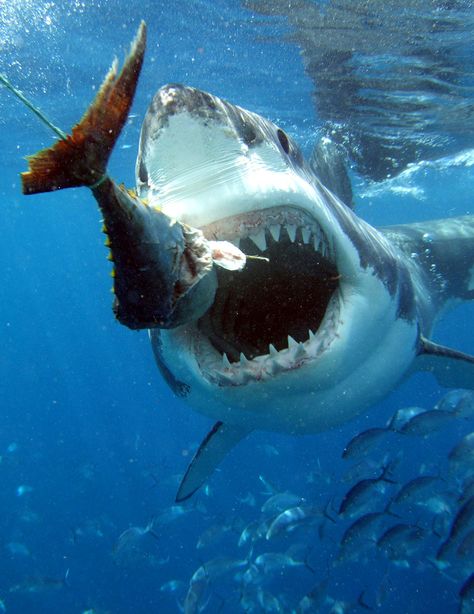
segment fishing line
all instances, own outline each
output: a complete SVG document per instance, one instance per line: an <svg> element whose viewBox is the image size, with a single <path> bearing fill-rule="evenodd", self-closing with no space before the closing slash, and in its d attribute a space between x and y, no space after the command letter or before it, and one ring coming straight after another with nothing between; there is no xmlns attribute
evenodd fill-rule
<svg viewBox="0 0 474 614"><path fill-rule="evenodd" d="M11 83L4 74L0 73L0 82L8 89L28 108L46 125L57 135L64 140L67 138L67 134L60 129L51 122L34 104L27 99L21 91L11 84Z"/></svg>

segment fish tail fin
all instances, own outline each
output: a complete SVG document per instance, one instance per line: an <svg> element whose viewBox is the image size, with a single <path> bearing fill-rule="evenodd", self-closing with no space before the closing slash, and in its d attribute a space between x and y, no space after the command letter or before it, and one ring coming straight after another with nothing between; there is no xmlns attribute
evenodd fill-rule
<svg viewBox="0 0 474 614"><path fill-rule="evenodd" d="M117 76L118 62L114 62L94 100L79 123L73 127L71 135L57 141L54 145L28 157L29 170L21 174L23 194L31 194L81 186L96 187L105 176L108 159L126 121L133 99L143 60L146 42L146 25L142 21L122 69Z"/></svg>
<svg viewBox="0 0 474 614"><path fill-rule="evenodd" d="M329 512L334 510L333 509L334 497L333 495L328 501L322 512L323 516L330 521L334 523L337 521L331 516Z"/></svg>
<svg viewBox="0 0 474 614"><path fill-rule="evenodd" d="M386 505L383 511L383 513L398 519L402 519L400 515L393 512L392 507L392 506L394 502L393 498L391 498Z"/></svg>
<svg viewBox="0 0 474 614"><path fill-rule="evenodd" d="M383 465L381 474L378 479L391 484L395 484L399 483L394 479L394 472L399 463L399 458L395 458L389 460Z"/></svg>
<svg viewBox="0 0 474 614"><path fill-rule="evenodd" d="M306 553L304 558L303 563L305 567L311 573L316 575L317 571L309 562L310 555L312 554L314 548L315 547L311 546Z"/></svg>

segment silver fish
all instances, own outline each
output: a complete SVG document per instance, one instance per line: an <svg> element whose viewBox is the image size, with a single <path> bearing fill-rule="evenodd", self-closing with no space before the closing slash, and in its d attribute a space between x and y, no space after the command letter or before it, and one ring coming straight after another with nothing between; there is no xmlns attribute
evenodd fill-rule
<svg viewBox="0 0 474 614"><path fill-rule="evenodd" d="M321 521L325 513L318 508L309 505L307 506L296 506L288 509L279 514L271 523L265 535L267 541L282 533L287 533L292 531L301 526L312 525Z"/></svg>
<svg viewBox="0 0 474 614"><path fill-rule="evenodd" d="M305 498L290 492L284 492L273 495L262 505L261 510L264 514L274 515L282 512L291 507L299 505L305 502Z"/></svg>

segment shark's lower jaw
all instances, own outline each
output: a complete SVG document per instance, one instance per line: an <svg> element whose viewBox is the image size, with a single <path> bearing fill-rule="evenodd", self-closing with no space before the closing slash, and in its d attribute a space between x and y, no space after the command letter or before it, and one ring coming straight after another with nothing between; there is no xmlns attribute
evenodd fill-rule
<svg viewBox="0 0 474 614"><path fill-rule="evenodd" d="M197 323L194 338L194 353L201 372L207 380L220 386L238 386L254 381L266 380L286 371L295 369L318 357L334 340L340 313L339 289L340 281L331 242L316 220L301 210L287 207L276 207L229 218L203 228L204 234L209 238L239 242L242 252L269 260L250 259L243 272L218 271L218 287L213 305Z"/></svg>

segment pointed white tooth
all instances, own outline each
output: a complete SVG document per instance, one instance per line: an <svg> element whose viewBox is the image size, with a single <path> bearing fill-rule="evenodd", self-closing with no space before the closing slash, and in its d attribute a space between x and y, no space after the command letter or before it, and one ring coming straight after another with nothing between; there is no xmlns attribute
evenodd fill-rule
<svg viewBox="0 0 474 614"><path fill-rule="evenodd" d="M249 365L250 363L250 362L242 352L240 354L240 365L244 367Z"/></svg>
<svg viewBox="0 0 474 614"><path fill-rule="evenodd" d="M231 368L231 364L225 352L222 357L222 364L225 369Z"/></svg>
<svg viewBox="0 0 474 614"><path fill-rule="evenodd" d="M288 348L291 349L296 349L298 346L298 342L291 336L289 334L287 338L288 342Z"/></svg>
<svg viewBox="0 0 474 614"><path fill-rule="evenodd" d="M311 237L311 232L310 228L306 227L303 227L302 230L302 238L304 243L307 244L309 243L310 235Z"/></svg>
<svg viewBox="0 0 474 614"><path fill-rule="evenodd" d="M274 241L278 242L279 240L281 229L281 225L279 224L273 224L269 226L269 230L274 240Z"/></svg>
<svg viewBox="0 0 474 614"><path fill-rule="evenodd" d="M322 242L320 237L315 235L313 240L314 250L317 252L321 253L321 246Z"/></svg>
<svg viewBox="0 0 474 614"><path fill-rule="evenodd" d="M265 233L263 229L256 234L248 236L255 244L259 249L261 251L265 251L267 246L266 243Z"/></svg>
<svg viewBox="0 0 474 614"><path fill-rule="evenodd" d="M308 330L308 337L310 341L313 341L315 338L315 334L310 330Z"/></svg>
<svg viewBox="0 0 474 614"><path fill-rule="evenodd" d="M287 231L291 242L293 242L295 241L296 233L296 225L290 224L286 224L285 227Z"/></svg>
<svg viewBox="0 0 474 614"><path fill-rule="evenodd" d="M269 346L269 355L272 357L276 357L278 354L278 352L273 344L270 343Z"/></svg>

